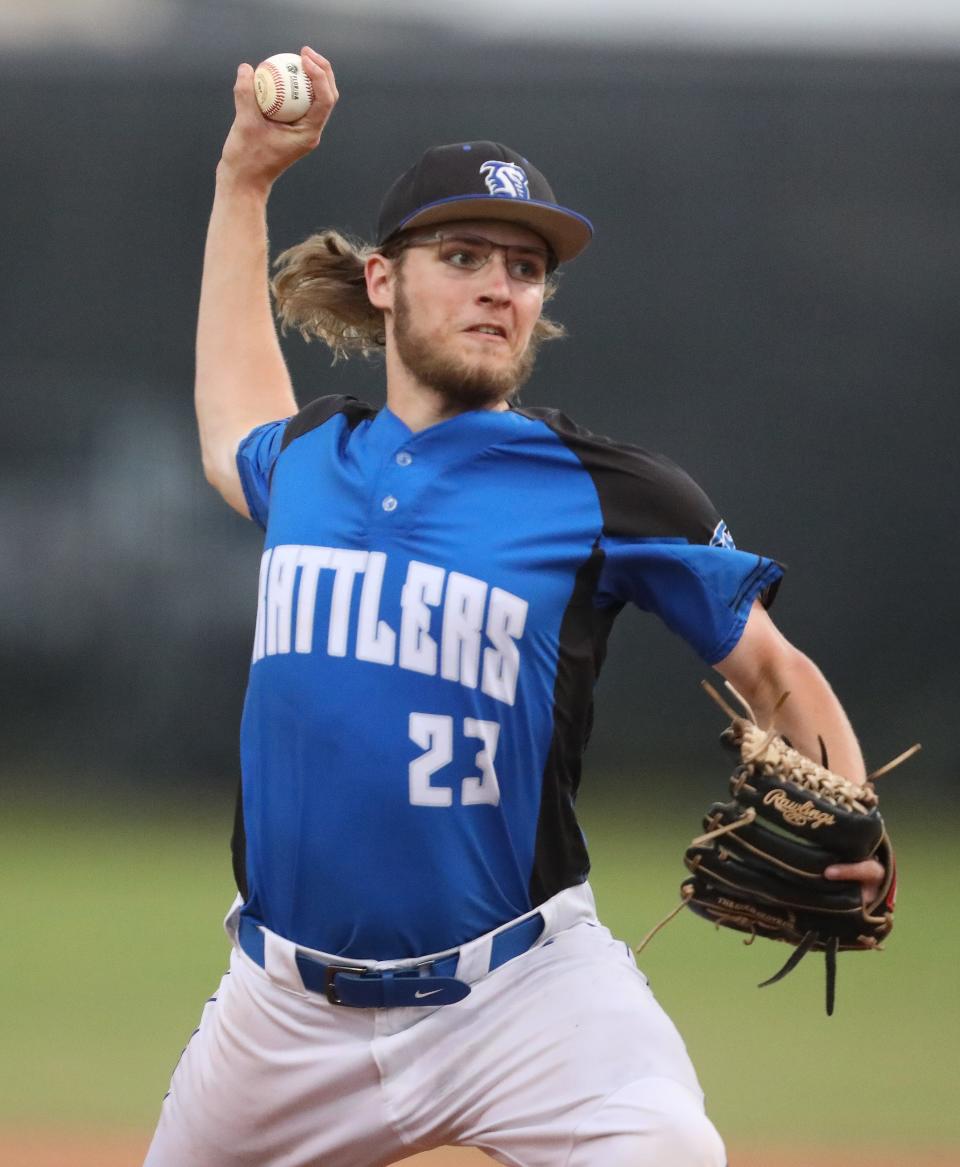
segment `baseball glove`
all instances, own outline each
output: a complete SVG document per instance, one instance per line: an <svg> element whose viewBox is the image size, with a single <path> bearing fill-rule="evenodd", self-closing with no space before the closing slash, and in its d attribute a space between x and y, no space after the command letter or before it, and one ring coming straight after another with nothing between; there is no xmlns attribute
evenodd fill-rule
<svg viewBox="0 0 960 1167"><path fill-rule="evenodd" d="M873 781L919 749L917 745L870 775L862 787L828 770L825 750L821 765L802 755L773 730L761 730L746 703L736 694L749 716L739 716L707 682L703 685L732 720L720 739L739 756L729 783L733 801L712 804L703 822L705 832L692 840L683 859L691 874L681 885L682 903L668 919L686 906L717 925L750 933L749 945L757 935L783 941L796 948L782 968L760 986L770 985L790 973L808 951L824 951L826 962L826 1011L833 1014L837 951L878 948L892 929L896 879L893 851L880 814ZM831 864L856 862L875 857L886 871L882 886L872 901L864 905L859 882L826 880L821 873Z"/></svg>

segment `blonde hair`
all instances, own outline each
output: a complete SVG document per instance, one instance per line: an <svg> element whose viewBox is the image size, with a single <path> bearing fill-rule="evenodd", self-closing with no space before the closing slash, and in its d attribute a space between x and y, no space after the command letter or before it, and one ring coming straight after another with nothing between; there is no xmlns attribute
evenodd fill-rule
<svg viewBox="0 0 960 1167"><path fill-rule="evenodd" d="M367 296L364 268L366 259L373 254L381 254L392 259L403 260L403 238L379 248L345 236L334 230L327 230L311 236L277 256L271 286L281 330L297 329L306 341L319 338L332 350L334 361L358 354L365 357L384 350L386 339L383 311L374 307ZM545 341L565 336L564 326L541 316L533 328L531 343L535 348ZM545 301L556 292L556 280L549 280L545 289Z"/></svg>

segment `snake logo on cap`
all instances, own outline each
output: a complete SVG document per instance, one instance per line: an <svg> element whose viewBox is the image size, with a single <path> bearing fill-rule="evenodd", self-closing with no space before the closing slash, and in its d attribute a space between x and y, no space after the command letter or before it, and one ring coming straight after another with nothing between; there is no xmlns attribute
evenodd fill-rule
<svg viewBox="0 0 960 1167"><path fill-rule="evenodd" d="M712 534L709 545L713 547L720 547L735 550L736 546L733 537L729 530L725 521L721 519L717 524Z"/></svg>
<svg viewBox="0 0 960 1167"><path fill-rule="evenodd" d="M527 175L521 167L514 163L495 160L489 160L479 168L489 192L493 196L503 196L511 198L530 199Z"/></svg>

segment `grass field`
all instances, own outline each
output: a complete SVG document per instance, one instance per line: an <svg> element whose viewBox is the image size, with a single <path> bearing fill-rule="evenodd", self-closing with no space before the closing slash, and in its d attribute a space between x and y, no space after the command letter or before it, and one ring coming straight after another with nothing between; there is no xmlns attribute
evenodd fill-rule
<svg viewBox="0 0 960 1167"><path fill-rule="evenodd" d="M84 1128L144 1130L152 1127L171 1069L228 957L219 922L231 899L228 840L230 807L214 817L147 813L110 818L88 808L6 809L0 829L7 941L1 958L0 1127L25 1129ZM955 887L959 863L943 828L934 824L896 832L902 879L896 930L883 954L847 954L840 959L836 1016L823 1015L823 958L810 955L787 981L760 991L754 986L782 964L787 949L764 941L745 948L740 939L683 912L648 948L641 962L659 998L683 1032L707 1094L710 1113L727 1138L739 1144L820 1148L889 1145L909 1153L928 1148L960 1154L960 1109L956 1102L957 1049L960 1044L960 934L950 926L941 894ZM683 872L679 857L697 812L667 818L638 800L582 810L594 860L594 884L603 917L615 932L635 942L673 903Z"/></svg>

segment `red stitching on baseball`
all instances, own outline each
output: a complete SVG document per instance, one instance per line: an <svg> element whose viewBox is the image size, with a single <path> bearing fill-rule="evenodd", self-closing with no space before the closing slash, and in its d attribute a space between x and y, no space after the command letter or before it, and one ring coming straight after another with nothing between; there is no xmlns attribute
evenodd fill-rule
<svg viewBox="0 0 960 1167"><path fill-rule="evenodd" d="M264 63L274 77L275 85L275 99L273 104L262 112L268 117L281 109L286 95L283 84L284 78L282 73L274 63L268 61Z"/></svg>

